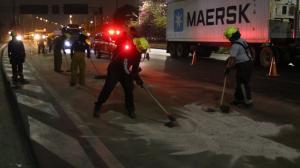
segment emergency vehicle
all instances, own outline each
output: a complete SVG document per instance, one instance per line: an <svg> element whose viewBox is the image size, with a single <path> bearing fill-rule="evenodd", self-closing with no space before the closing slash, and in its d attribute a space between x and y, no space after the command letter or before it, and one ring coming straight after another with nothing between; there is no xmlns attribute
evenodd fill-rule
<svg viewBox="0 0 300 168"><path fill-rule="evenodd" d="M66 39L64 43L65 50L66 49L70 49L74 41L78 39L79 35L83 32L83 28L76 24L70 24L62 28L62 34L66 35Z"/></svg>
<svg viewBox="0 0 300 168"><path fill-rule="evenodd" d="M115 41L123 32L121 28L112 24L104 24L99 32L95 35L93 44L92 45L94 51L98 58L100 58L104 55L107 55L108 57L112 57L113 52L116 47L115 42Z"/></svg>

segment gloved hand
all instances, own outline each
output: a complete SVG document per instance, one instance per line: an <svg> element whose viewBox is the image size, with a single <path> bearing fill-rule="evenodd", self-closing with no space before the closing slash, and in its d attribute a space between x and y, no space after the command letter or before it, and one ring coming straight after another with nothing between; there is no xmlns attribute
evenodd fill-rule
<svg viewBox="0 0 300 168"><path fill-rule="evenodd" d="M140 86L142 89L144 87L144 83L142 79L136 79L136 84Z"/></svg>

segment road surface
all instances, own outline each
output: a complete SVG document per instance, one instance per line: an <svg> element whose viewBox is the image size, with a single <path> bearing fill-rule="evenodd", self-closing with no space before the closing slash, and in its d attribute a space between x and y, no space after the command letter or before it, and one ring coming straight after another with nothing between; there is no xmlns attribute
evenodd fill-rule
<svg viewBox="0 0 300 168"><path fill-rule="evenodd" d="M151 61L145 61L141 63L142 70L141 75L150 90L166 109L177 117L178 127L169 128L162 125L168 120L161 110L142 88L136 86L134 91L136 107L137 119L133 120L128 117L125 109L122 88L118 85L105 105L100 120L92 117L93 105L104 82L108 59L87 58L86 86L69 87L70 72L57 73L53 72L53 54L37 55L37 49L28 42L26 46L27 57L25 69L25 77L30 83L14 90L21 110L25 113L29 123L30 136L41 167L45 168L62 167L76 167L80 168L103 167L154 168L152 167L167 168L173 167L184 168L267 168L300 167L300 87L299 69L293 68L280 68L280 77L270 78L266 75L268 70L256 68L252 82L254 97L254 107L250 109L232 107L231 112L227 114L221 113L218 109L223 79L224 57L217 56L213 59L200 59L195 66L190 66L191 58L181 59L172 59L162 50L151 50ZM234 84L234 72L232 72L228 83L229 87L226 91L225 100L227 104L232 100ZM63 59L63 70L69 70L70 58L68 54ZM6 57L4 61L8 76L12 73ZM207 108L214 108L217 112L206 112ZM95 75L103 77L95 80ZM96 64L96 70L91 64Z"/></svg>

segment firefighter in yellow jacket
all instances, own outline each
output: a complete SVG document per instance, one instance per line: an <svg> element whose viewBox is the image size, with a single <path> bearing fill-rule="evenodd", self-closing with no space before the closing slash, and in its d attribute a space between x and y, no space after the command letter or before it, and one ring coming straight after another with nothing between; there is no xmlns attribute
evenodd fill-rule
<svg viewBox="0 0 300 168"><path fill-rule="evenodd" d="M79 84L81 85L85 85L85 70L86 66L85 61L85 51L87 51L87 57L90 58L90 48L86 41L86 35L82 34L81 33L77 41L74 42L71 48L71 55L72 59L71 66L71 77L70 86L75 86L77 82L78 74L78 70L79 72Z"/></svg>

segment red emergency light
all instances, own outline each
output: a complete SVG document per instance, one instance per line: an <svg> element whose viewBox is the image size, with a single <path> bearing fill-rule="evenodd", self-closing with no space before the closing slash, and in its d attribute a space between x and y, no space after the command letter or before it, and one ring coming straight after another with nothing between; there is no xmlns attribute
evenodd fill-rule
<svg viewBox="0 0 300 168"><path fill-rule="evenodd" d="M111 29L108 30L109 35L114 35L115 34L115 30Z"/></svg>
<svg viewBox="0 0 300 168"><path fill-rule="evenodd" d="M130 45L129 44L125 44L124 49L126 50L130 50Z"/></svg>
<svg viewBox="0 0 300 168"><path fill-rule="evenodd" d="M108 33L108 35L113 36L117 36L121 35L121 31L118 29L111 28L107 31Z"/></svg>

